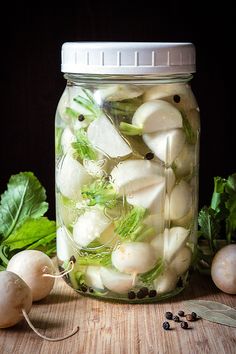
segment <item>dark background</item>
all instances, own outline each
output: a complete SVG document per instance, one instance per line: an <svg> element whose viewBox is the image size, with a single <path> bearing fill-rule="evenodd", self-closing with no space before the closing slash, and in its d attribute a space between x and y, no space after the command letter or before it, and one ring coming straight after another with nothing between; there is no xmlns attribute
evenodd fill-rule
<svg viewBox="0 0 236 354"><path fill-rule="evenodd" d="M195 2L146 2L111 2L107 4L100 1L94 2L84 1L70 1L69 6L63 6L58 3L53 4L41 2L30 6L22 2L16 5L9 3L2 14L1 31L1 61L1 126L0 149L0 192L3 192L10 176L21 171L33 171L46 188L50 206L49 216L54 217L54 116L57 104L66 83L60 70L60 55L61 45L66 41L173 41L180 42L189 41L195 43L197 54L197 71L192 82L192 87L200 106L202 127L200 161L200 207L209 202L213 186L213 177L219 175L224 177L236 171L236 164L234 154L233 105L235 105L235 95L233 87L234 57L232 50L234 46L233 29L234 13L227 3L206 7Z"/></svg>

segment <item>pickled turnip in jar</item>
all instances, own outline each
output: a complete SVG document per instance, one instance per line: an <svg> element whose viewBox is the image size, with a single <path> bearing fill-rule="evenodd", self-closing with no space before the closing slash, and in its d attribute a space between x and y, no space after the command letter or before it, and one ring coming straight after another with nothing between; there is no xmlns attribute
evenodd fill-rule
<svg viewBox="0 0 236 354"><path fill-rule="evenodd" d="M104 43L77 42L64 44L62 48L62 68L67 84L58 104L55 123L56 159L57 250L59 269L70 269L65 280L79 293L97 298L122 302L154 302L176 295L184 289L188 281L197 239L198 178L199 134L200 130L199 107L190 86L190 81L195 70L195 51L192 43Z"/></svg>

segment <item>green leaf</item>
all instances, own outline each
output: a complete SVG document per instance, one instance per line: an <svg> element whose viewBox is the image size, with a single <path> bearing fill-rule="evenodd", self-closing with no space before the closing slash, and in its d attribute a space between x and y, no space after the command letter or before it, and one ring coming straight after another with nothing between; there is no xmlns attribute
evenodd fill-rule
<svg viewBox="0 0 236 354"><path fill-rule="evenodd" d="M70 116L69 117L73 119L77 119L80 113L69 107L66 107L66 115Z"/></svg>
<svg viewBox="0 0 236 354"><path fill-rule="evenodd" d="M206 320L216 323L225 325L236 328L236 311L235 309L221 303L213 301L200 300L196 300L196 301L191 300L189 301L184 302L185 307L190 311L192 312L196 312L197 315Z"/></svg>
<svg viewBox="0 0 236 354"><path fill-rule="evenodd" d="M185 113L182 112L182 114L183 128L186 135L186 141L190 144L195 144L197 140L197 136L192 127L190 123L185 114Z"/></svg>
<svg viewBox="0 0 236 354"><path fill-rule="evenodd" d="M111 260L111 252L97 253L90 253L86 251L80 251L79 256L77 260L79 265L86 266L90 265L97 266L110 266L112 265Z"/></svg>
<svg viewBox="0 0 236 354"><path fill-rule="evenodd" d="M201 228L200 231L201 235L210 241L210 246L212 253L214 250L214 239L218 238L220 230L220 221L221 220L217 219L217 215L216 211L212 209L205 206L206 207L203 207L199 213L198 220L198 222Z"/></svg>
<svg viewBox="0 0 236 354"><path fill-rule="evenodd" d="M56 154L59 155L62 153L61 139L63 131L63 128L61 127L56 127L55 132L55 146Z"/></svg>
<svg viewBox="0 0 236 354"><path fill-rule="evenodd" d="M81 193L82 193L83 198L88 199L88 204L89 206L100 205L108 208L112 208L116 206L118 196L115 190L111 184L107 181L103 179L101 180L97 180L89 185L85 185L82 189Z"/></svg>
<svg viewBox="0 0 236 354"><path fill-rule="evenodd" d="M23 224L26 219L30 217L36 219L43 215L47 211L48 207L48 203L45 202L46 198L45 190L42 186L39 181L32 172L22 172L18 174L11 176L8 185L8 189L3 193L1 197L0 210L0 235L2 235L5 239L21 225Z"/></svg>
<svg viewBox="0 0 236 354"><path fill-rule="evenodd" d="M122 240L126 240L135 241L144 231L146 227L147 226L143 224L143 221L146 215L146 209L141 207L134 207L133 209L124 216L123 216L115 222L115 231L119 236Z"/></svg>
<svg viewBox="0 0 236 354"><path fill-rule="evenodd" d="M214 180L214 189L211 201L211 208L217 211L218 213L221 209L222 205L224 202L225 190L226 180L223 178L219 177L215 177Z"/></svg>
<svg viewBox="0 0 236 354"><path fill-rule="evenodd" d="M41 246L46 246L50 242L55 239L56 235L56 226L55 221L49 221L46 217L42 217L38 219L33 219L31 218L27 220L5 240L3 241L3 245L8 246L10 251L22 249L35 249Z"/></svg>
<svg viewBox="0 0 236 354"><path fill-rule="evenodd" d="M226 185L226 190L228 194L236 193L236 173L235 173L231 175L230 175L227 180Z"/></svg>
<svg viewBox="0 0 236 354"><path fill-rule="evenodd" d="M72 146L75 150L74 156L77 160L78 158L81 159L96 160L97 156L97 154L96 150L94 150L87 137L87 135L84 129L81 129L76 132L76 142L72 143Z"/></svg>
<svg viewBox="0 0 236 354"><path fill-rule="evenodd" d="M132 118L135 112L142 103L142 99L139 97L135 97L137 98L123 100L121 101L104 101L102 109L109 115L117 117L126 118Z"/></svg>
<svg viewBox="0 0 236 354"><path fill-rule="evenodd" d="M163 260L158 260L155 266L149 271L139 276L139 279L143 282L147 284L151 285L154 280L162 273L164 269L164 265Z"/></svg>
<svg viewBox="0 0 236 354"><path fill-rule="evenodd" d="M142 135L143 131L143 129L141 127L131 124L125 122L121 122L120 125L120 130L122 134L131 136Z"/></svg>

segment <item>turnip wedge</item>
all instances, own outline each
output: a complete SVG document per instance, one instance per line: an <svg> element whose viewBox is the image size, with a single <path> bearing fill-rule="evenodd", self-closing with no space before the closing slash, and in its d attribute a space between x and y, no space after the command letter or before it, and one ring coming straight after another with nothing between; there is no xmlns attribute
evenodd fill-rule
<svg viewBox="0 0 236 354"><path fill-rule="evenodd" d="M126 199L128 203L134 206L139 206L143 207L148 210L151 214L160 213L164 212L165 196L165 183L163 180L163 182L146 187L138 190L129 195L127 195Z"/></svg>
<svg viewBox="0 0 236 354"><path fill-rule="evenodd" d="M85 184L87 184L92 180L91 176L87 172L83 165L76 160L69 155L71 154L66 154L62 159L59 164L57 176L57 184L58 188L63 195L69 199L78 200L82 199L80 188Z"/></svg>
<svg viewBox="0 0 236 354"><path fill-rule="evenodd" d="M192 207L192 193L191 188L189 184L183 180L182 180L173 188L168 201L168 196L166 199L166 219L175 220L181 219L182 218L186 215L188 214Z"/></svg>
<svg viewBox="0 0 236 354"><path fill-rule="evenodd" d="M112 263L115 268L122 272L129 274L137 274L144 273L148 271L153 268L157 260L154 250L149 243L142 242L124 242L117 247L112 253Z"/></svg>
<svg viewBox="0 0 236 354"><path fill-rule="evenodd" d="M94 148L100 151L113 158L126 156L132 153L132 150L116 129L115 127L105 115L101 115L101 116L92 122L89 126L87 132L87 136L90 142Z"/></svg>
<svg viewBox="0 0 236 354"><path fill-rule="evenodd" d="M168 164L172 164L172 163L179 154L183 148L185 143L186 138L185 134L182 129L172 129L170 130L157 132L155 133L147 133L143 135L143 139L146 144L153 152L158 158Z"/></svg>
<svg viewBox="0 0 236 354"><path fill-rule="evenodd" d="M163 258L166 262L170 263L174 259L176 255L179 251L185 244L189 235L190 232L191 231L182 227L173 227L169 229L167 228L165 229L163 235L164 243L164 247Z"/></svg>
<svg viewBox="0 0 236 354"><path fill-rule="evenodd" d="M156 183L164 182L165 176L164 169L159 163L146 160L131 160L131 159L119 163L111 172L111 180L117 192L121 194L130 194L138 190L149 186Z"/></svg>
<svg viewBox="0 0 236 354"><path fill-rule="evenodd" d="M101 278L103 283L106 288L112 291L120 294L124 294L134 286L133 280L134 280L132 275L119 272L110 268L101 267L100 272Z"/></svg>
<svg viewBox="0 0 236 354"><path fill-rule="evenodd" d="M94 240L99 237L106 228L111 224L111 220L106 217L102 210L98 208L94 207L87 211L82 215L78 219L74 226L73 231L73 237L75 242L81 247L85 247L91 243Z"/></svg>
<svg viewBox="0 0 236 354"><path fill-rule="evenodd" d="M143 95L144 102L152 100L163 99L173 104L178 108L186 110L198 108L198 105L195 98L190 86L188 84L184 83L177 83L175 84L171 83L173 84L163 84L154 86L145 92L144 97Z"/></svg>
<svg viewBox="0 0 236 354"><path fill-rule="evenodd" d="M160 100L155 100L146 102L139 107L134 114L132 120L132 124L130 124L123 122L120 125L121 132L127 135L140 135L146 133L153 133L159 131L167 130L171 129L182 128L183 124L182 116L180 112L171 104L167 102Z"/></svg>
<svg viewBox="0 0 236 354"><path fill-rule="evenodd" d="M104 101L108 101L112 102L115 101L119 101L131 99L141 96L143 94L143 90L139 87L134 85L128 84L117 84L113 85L106 85L108 86L103 85L103 88L98 89L94 94L94 96L97 102L100 103Z"/></svg>

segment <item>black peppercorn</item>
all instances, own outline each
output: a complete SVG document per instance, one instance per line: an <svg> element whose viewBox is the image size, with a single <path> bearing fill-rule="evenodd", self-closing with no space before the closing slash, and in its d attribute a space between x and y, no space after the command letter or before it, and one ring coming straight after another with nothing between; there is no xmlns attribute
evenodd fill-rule
<svg viewBox="0 0 236 354"><path fill-rule="evenodd" d="M167 322L162 323L164 324L162 325L165 330L169 330L170 328L170 326L169 322L165 321Z"/></svg>
<svg viewBox="0 0 236 354"><path fill-rule="evenodd" d="M171 320L173 319L173 315L172 312L166 312L165 315L166 319Z"/></svg>
<svg viewBox="0 0 236 354"><path fill-rule="evenodd" d="M146 296L145 292L141 291L143 290L141 288L137 293L137 297L138 299L142 299Z"/></svg>
<svg viewBox="0 0 236 354"><path fill-rule="evenodd" d="M142 291L145 296L147 296L149 293L149 291L147 287L143 287L139 290Z"/></svg>
<svg viewBox="0 0 236 354"><path fill-rule="evenodd" d="M94 289L91 287L89 287L89 292L92 293L94 292Z"/></svg>
<svg viewBox="0 0 236 354"><path fill-rule="evenodd" d="M133 299L135 299L136 295L134 291L130 291L129 293L128 291L128 298L132 300Z"/></svg>
<svg viewBox="0 0 236 354"><path fill-rule="evenodd" d="M174 323L175 322L179 322L179 320L180 320L178 316L174 315L176 316L173 316Z"/></svg>
<svg viewBox="0 0 236 354"><path fill-rule="evenodd" d="M179 95L174 95L173 99L175 101L173 102L179 103L181 99Z"/></svg>
<svg viewBox="0 0 236 354"><path fill-rule="evenodd" d="M152 152L148 152L145 156L146 159L148 160L152 160L154 158L154 154Z"/></svg>
<svg viewBox="0 0 236 354"><path fill-rule="evenodd" d="M188 323L184 321L182 321L181 324L181 328L186 329L188 328Z"/></svg>
<svg viewBox="0 0 236 354"><path fill-rule="evenodd" d="M194 312L192 312L191 315L196 319L197 318L197 314Z"/></svg>
<svg viewBox="0 0 236 354"><path fill-rule="evenodd" d="M84 115L80 114L78 117L78 120L82 122L85 118Z"/></svg>
<svg viewBox="0 0 236 354"><path fill-rule="evenodd" d="M83 292L87 292L88 289L86 285L84 284L82 284L81 287L81 291Z"/></svg>
<svg viewBox="0 0 236 354"><path fill-rule="evenodd" d="M179 312L178 310L178 314L181 318L182 317L186 314L183 313L185 312L181 310Z"/></svg>
<svg viewBox="0 0 236 354"><path fill-rule="evenodd" d="M152 289L154 290L150 290L148 295L150 298L155 297L156 297L157 293L156 290Z"/></svg>

